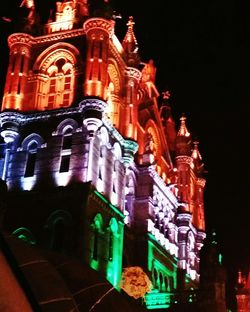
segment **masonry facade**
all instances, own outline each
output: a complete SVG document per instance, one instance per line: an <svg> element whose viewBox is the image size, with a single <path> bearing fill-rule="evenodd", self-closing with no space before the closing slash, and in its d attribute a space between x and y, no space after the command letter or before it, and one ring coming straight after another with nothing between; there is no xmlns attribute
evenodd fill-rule
<svg viewBox="0 0 250 312"><path fill-rule="evenodd" d="M197 142L193 141L186 125L186 118L182 115L177 131L168 101L169 92L159 93L155 84L156 69L152 60L145 62L141 61L135 34L133 17L129 18L124 39L120 41L115 34L116 21L108 2L104 1L100 7L93 7L85 0L57 2L55 12L45 25L40 26L33 1L27 1L25 5L28 13L20 31L9 36L9 61L0 115L1 152L0 173L7 186L10 197L3 224L5 230L30 243L76 257L106 277L109 282L119 289L123 267L140 266L148 275L154 287L146 296L146 308L151 309L169 308L175 299L174 294L179 289L196 289L199 284L199 255L205 236L204 204L203 200L205 184L204 166Z"/></svg>

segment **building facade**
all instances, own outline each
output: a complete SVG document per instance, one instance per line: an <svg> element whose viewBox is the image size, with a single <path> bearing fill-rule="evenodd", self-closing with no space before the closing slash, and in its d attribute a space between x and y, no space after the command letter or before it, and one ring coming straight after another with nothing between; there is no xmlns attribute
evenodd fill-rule
<svg viewBox="0 0 250 312"><path fill-rule="evenodd" d="M152 60L143 63L140 58L132 16L127 23L127 31L121 42L115 35L116 16L107 1L93 4L85 0L56 2L55 11L44 26L40 24L33 0L22 2L26 12L24 23L20 25L20 31L8 36L9 60L0 115L0 176L7 183L9 198L3 220L3 229L32 244L76 257L104 276L115 287L119 290L123 268L134 266L141 266L152 282L152 289L146 296L145 308L152 309L168 308L176 302L176 293L180 290L193 290L199 286L199 272L200 252L205 236L204 205L203 198L205 185L204 166L197 142L193 141L186 125L186 118L182 115L177 131L168 101L169 92L159 93L155 84L156 69Z"/></svg>

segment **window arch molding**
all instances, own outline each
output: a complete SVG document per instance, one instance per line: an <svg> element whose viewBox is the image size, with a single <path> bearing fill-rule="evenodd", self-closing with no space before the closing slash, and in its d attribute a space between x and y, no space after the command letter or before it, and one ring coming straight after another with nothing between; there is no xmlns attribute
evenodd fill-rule
<svg viewBox="0 0 250 312"><path fill-rule="evenodd" d="M62 210L57 210L53 212L49 215L49 216L45 225L46 228L51 229L52 229L55 224L58 220L62 220L65 226L69 226L72 225L73 220L71 215L68 211Z"/></svg>
<svg viewBox="0 0 250 312"><path fill-rule="evenodd" d="M77 65L81 63L78 50L73 46L67 43L58 43L44 51L38 58L34 66L34 72L38 73L37 76L37 92L35 100L35 107L40 110L49 109L54 109L63 107L67 107L72 104L75 96Z"/></svg>
<svg viewBox="0 0 250 312"><path fill-rule="evenodd" d="M80 54L79 50L77 48L70 44L66 43L58 43L51 46L40 54L35 63L33 69L36 72L40 72L44 74L46 72L47 68L51 66L55 59L59 57L63 57L69 60L71 62L70 63L74 64L74 68L76 68L76 64L77 64L81 63Z"/></svg>
<svg viewBox="0 0 250 312"><path fill-rule="evenodd" d="M57 128L55 132L56 135L64 135L70 128L72 129L72 133L77 131L78 125L78 124L76 120L69 118L68 118L64 120L57 126Z"/></svg>
<svg viewBox="0 0 250 312"><path fill-rule="evenodd" d="M161 146L159 133L157 127L157 126L153 120L149 120L146 125L145 128L145 136L144 140L146 140L146 135L149 134L151 135L153 142L155 150L155 156L157 160L159 160L162 154L162 148ZM144 146L146 145L145 143Z"/></svg>
<svg viewBox="0 0 250 312"><path fill-rule="evenodd" d="M48 231L49 237L49 242L48 240L49 248L54 249L58 251L62 251L65 247L66 249L68 244L66 244L67 239L67 235L69 235L69 234L68 230L66 236L66 229L72 226L73 222L72 216L71 215L68 211L62 210L56 210L50 214L48 218L44 228Z"/></svg>
<svg viewBox="0 0 250 312"><path fill-rule="evenodd" d="M97 213L94 218L93 221L92 226L99 231L102 231L103 229L103 218L101 214L99 213Z"/></svg>
<svg viewBox="0 0 250 312"><path fill-rule="evenodd" d="M114 88L114 93L116 94L120 94L122 82L121 75L118 69L118 67L116 61L112 58L110 58L109 61L108 68L108 72L110 80L113 84Z"/></svg>
<svg viewBox="0 0 250 312"><path fill-rule="evenodd" d="M28 150L32 149L32 144L35 143L37 144L36 149L41 147L44 142L43 138L38 134L34 133L33 133L29 135L23 140L21 146L23 151L24 150Z"/></svg>
<svg viewBox="0 0 250 312"><path fill-rule="evenodd" d="M35 245L36 244L36 240L33 234L28 228L24 227L20 227L13 231L12 234L13 235L26 242L31 245Z"/></svg>

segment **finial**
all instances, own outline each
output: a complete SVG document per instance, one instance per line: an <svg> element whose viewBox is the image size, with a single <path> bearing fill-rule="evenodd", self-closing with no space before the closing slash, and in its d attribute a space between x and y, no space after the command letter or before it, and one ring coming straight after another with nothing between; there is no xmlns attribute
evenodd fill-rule
<svg viewBox="0 0 250 312"><path fill-rule="evenodd" d="M163 100L168 100L169 99L171 94L170 93L168 90L163 92L162 91L162 96Z"/></svg>
<svg viewBox="0 0 250 312"><path fill-rule="evenodd" d="M182 116L180 118L180 122L181 122L179 131L178 132L178 136L182 136L189 137L190 135L190 134L187 129L186 126L186 122L185 124L186 118L183 113Z"/></svg>
<svg viewBox="0 0 250 312"><path fill-rule="evenodd" d="M125 51L130 52L137 52L138 47L137 46L137 41L134 34L133 28L135 23L133 19L133 16L130 16L128 21L127 24L128 27L127 32L123 40L123 42L122 44L125 50Z"/></svg>
<svg viewBox="0 0 250 312"><path fill-rule="evenodd" d="M202 160L202 158L198 148L199 142L200 141L196 140L193 142L194 147L192 153L192 157L193 159L197 159Z"/></svg>
<svg viewBox="0 0 250 312"><path fill-rule="evenodd" d="M133 16L129 16L129 20L126 25L127 25L129 30L133 30L133 26L135 23L133 20Z"/></svg>

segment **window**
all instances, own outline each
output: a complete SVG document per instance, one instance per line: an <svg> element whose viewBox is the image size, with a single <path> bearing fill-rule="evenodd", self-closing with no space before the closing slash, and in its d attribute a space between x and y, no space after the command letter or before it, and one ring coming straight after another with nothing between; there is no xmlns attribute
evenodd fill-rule
<svg viewBox="0 0 250 312"><path fill-rule="evenodd" d="M99 236L99 232L97 228L95 228L94 233L93 249L93 256L92 256L94 260L97 260L98 256L98 244Z"/></svg>
<svg viewBox="0 0 250 312"><path fill-rule="evenodd" d="M70 105L73 97L73 66L71 62L65 57L61 57L54 60L50 65L47 70L47 74L49 79L47 88L47 103L45 103L45 109L53 109L59 107L66 107ZM46 94L45 86L43 86L44 91Z"/></svg>
<svg viewBox="0 0 250 312"><path fill-rule="evenodd" d="M28 155L26 166L25 172L24 176L27 177L32 177L34 174L35 164L36 160L36 156L37 156L36 152L29 152Z"/></svg>
<svg viewBox="0 0 250 312"><path fill-rule="evenodd" d="M71 149L72 143L72 135L65 135L63 138L62 150L64 150Z"/></svg>
<svg viewBox="0 0 250 312"><path fill-rule="evenodd" d="M59 172L68 172L69 170L70 159L70 155L63 155L61 158L61 162Z"/></svg>
<svg viewBox="0 0 250 312"><path fill-rule="evenodd" d="M113 238L113 234L110 230L109 237L109 241L108 256L108 260L111 261L113 260L113 246L114 242Z"/></svg>
<svg viewBox="0 0 250 312"><path fill-rule="evenodd" d="M27 148L27 153L28 151L26 166L24 176L27 177L32 177L34 174L36 160L37 154L37 146L38 146L37 142L32 140L28 145Z"/></svg>

